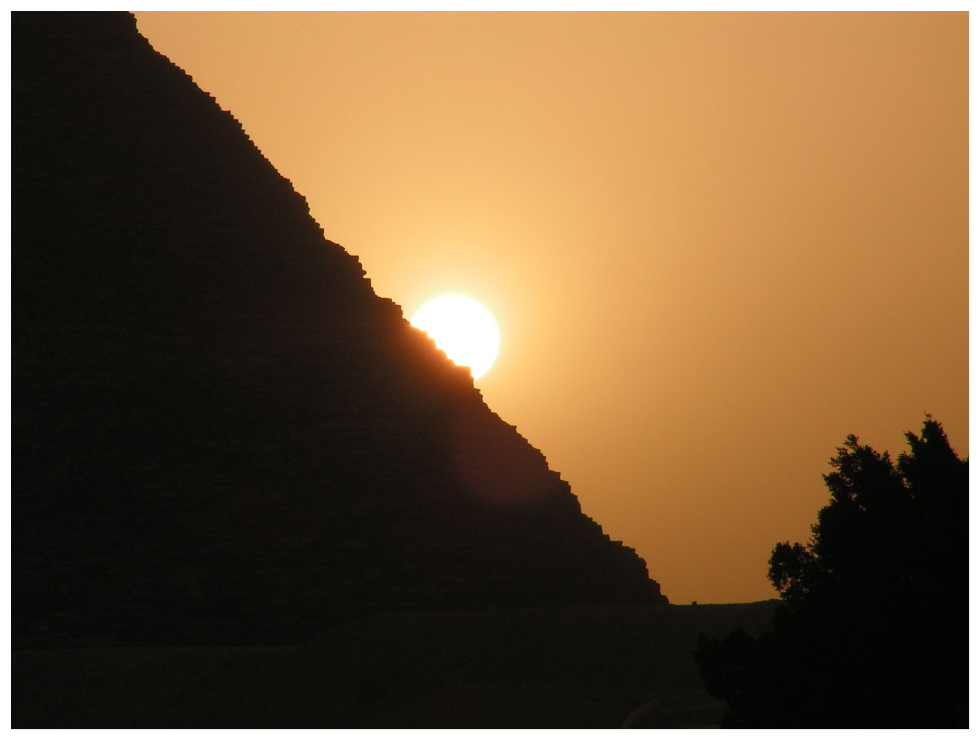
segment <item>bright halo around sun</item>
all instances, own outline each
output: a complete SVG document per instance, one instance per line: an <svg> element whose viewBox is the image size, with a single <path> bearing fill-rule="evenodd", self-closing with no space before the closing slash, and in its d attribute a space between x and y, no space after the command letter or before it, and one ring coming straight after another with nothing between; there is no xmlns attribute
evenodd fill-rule
<svg viewBox="0 0 980 740"><path fill-rule="evenodd" d="M499 331L493 316L483 305L468 297L460 295L446 295L428 301L413 316L410 323L428 334L456 365L468 366L474 379L478 379L488 371L497 357L500 341Z"/></svg>

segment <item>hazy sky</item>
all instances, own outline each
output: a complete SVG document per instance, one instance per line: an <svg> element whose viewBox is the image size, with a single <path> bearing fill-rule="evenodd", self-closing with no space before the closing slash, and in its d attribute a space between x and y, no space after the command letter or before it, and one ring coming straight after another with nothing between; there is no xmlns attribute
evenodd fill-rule
<svg viewBox="0 0 980 740"><path fill-rule="evenodd" d="M399 302L408 317L427 299L446 293L465 293L489 307L501 327L501 350L496 364L477 384L490 406L540 449L607 533L636 549L673 603L749 601L776 597L766 577L768 557L777 541L805 541L828 494L821 477L848 432L894 456L905 449L904 430L919 431L926 411L942 422L961 457L968 453L968 17L966 13L140 13L140 32L239 119L257 146L306 199L327 237L359 257L378 294Z"/></svg>

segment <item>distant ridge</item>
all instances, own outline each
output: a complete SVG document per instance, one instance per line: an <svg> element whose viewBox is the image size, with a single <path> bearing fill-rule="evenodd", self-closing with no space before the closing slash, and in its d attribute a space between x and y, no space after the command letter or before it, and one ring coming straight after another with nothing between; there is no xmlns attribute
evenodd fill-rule
<svg viewBox="0 0 980 740"><path fill-rule="evenodd" d="M13 12L12 19L12 631L15 646L104 641L130 643L250 643L300 640L337 621L393 610L667 602L635 552L605 535L538 451L487 407L466 370L455 366L386 299L376 296L357 259L323 237L304 200L251 143L236 120L140 36L129 13Z"/></svg>

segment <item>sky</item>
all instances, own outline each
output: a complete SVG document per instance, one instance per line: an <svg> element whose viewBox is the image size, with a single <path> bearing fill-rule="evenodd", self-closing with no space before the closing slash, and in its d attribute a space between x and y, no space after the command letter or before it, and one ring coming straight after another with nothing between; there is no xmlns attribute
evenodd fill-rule
<svg viewBox="0 0 980 740"><path fill-rule="evenodd" d="M326 237L358 256L377 293L401 305L408 319L426 300L450 292L483 302L500 324L501 346L496 365L476 382L489 406L543 452L606 534L636 549L672 603L747 602L777 597L765 574L774 544L807 540L819 509L830 500L822 476L848 433L894 457L906 449L904 431L919 431L926 412L941 422L961 457L968 455L968 15L959 13L325 13L138 12L139 31L237 118L262 152L307 200Z"/></svg>

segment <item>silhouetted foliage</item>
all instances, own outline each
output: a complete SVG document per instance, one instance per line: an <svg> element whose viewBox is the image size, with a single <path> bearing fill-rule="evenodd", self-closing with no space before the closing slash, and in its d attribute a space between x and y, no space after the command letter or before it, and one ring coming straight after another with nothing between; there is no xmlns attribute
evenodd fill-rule
<svg viewBox="0 0 980 740"><path fill-rule="evenodd" d="M696 654L708 692L728 701L727 727L965 727L968 693L968 461L957 458L940 424L927 415L921 435L905 434L911 449L895 462L850 435L830 463L835 470L824 477L832 499L819 513L809 544L777 543L769 563L769 577L784 601L769 631L757 639L738 631L721 640L701 636Z"/></svg>

